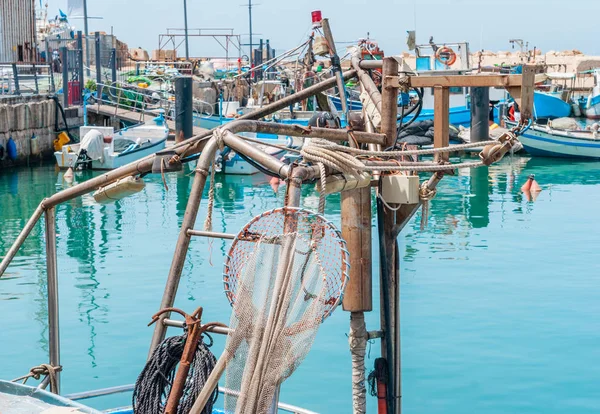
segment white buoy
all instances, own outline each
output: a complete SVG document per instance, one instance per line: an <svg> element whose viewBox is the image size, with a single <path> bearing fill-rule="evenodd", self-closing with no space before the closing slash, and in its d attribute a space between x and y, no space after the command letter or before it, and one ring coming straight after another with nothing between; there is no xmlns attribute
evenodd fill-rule
<svg viewBox="0 0 600 414"><path fill-rule="evenodd" d="M139 192L145 188L145 183L141 178L130 176L117 181L104 187L98 189L93 195L96 202L101 203L109 203Z"/></svg>
<svg viewBox="0 0 600 414"><path fill-rule="evenodd" d="M73 170L70 166L63 176L64 181L70 184L71 183L73 182L74 176Z"/></svg>

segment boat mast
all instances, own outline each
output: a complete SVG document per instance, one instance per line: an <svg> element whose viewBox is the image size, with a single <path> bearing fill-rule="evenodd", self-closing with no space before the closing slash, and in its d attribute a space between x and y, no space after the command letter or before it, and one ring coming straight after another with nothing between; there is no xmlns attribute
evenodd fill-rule
<svg viewBox="0 0 600 414"><path fill-rule="evenodd" d="M253 41L252 20L252 0L248 0L248 4L249 24L249 45L250 51L249 55L251 63L251 68L254 62L253 53Z"/></svg>

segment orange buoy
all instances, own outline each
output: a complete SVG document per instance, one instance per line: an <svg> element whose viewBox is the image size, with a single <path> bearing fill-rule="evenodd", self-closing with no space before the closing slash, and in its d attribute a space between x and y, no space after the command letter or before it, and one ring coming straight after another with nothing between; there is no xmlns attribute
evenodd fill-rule
<svg viewBox="0 0 600 414"><path fill-rule="evenodd" d="M527 192L531 191L532 182L534 181L534 175L530 175L528 178L528 179L525 184L521 187L521 191L523 192Z"/></svg>
<svg viewBox="0 0 600 414"><path fill-rule="evenodd" d="M533 193L538 193L542 191L542 189L537 182L533 176L534 175L532 175L530 191Z"/></svg>
<svg viewBox="0 0 600 414"><path fill-rule="evenodd" d="M278 177L272 177L269 182L270 185L274 192L275 194L276 192L277 194L280 183L280 178Z"/></svg>

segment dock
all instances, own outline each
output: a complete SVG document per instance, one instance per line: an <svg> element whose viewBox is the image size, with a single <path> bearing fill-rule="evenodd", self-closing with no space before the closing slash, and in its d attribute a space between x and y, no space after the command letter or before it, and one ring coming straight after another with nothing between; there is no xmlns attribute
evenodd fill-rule
<svg viewBox="0 0 600 414"><path fill-rule="evenodd" d="M88 112L104 116L117 118L126 122L135 123L143 122L145 116L150 116L154 117L158 115L157 111L150 110L142 111L135 111L117 107L112 105L102 104L98 104L94 105L91 105L86 108ZM176 128L174 120L166 118L166 123L170 131L175 132ZM193 126L193 135L199 135L208 131L207 129L195 126Z"/></svg>

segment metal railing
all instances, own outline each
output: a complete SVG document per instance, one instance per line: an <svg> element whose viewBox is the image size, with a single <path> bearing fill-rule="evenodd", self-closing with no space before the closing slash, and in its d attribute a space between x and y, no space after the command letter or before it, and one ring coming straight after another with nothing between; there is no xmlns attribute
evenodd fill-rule
<svg viewBox="0 0 600 414"><path fill-rule="evenodd" d="M51 66L45 63L39 64L34 63L30 64L0 63L0 95L5 96L11 96L29 94L51 93L55 91L55 87L54 78Z"/></svg>
<svg viewBox="0 0 600 414"><path fill-rule="evenodd" d="M161 111L167 120L171 121L175 121L175 95L164 91L159 91L116 83L110 84L97 84L96 105L105 105L114 107L114 115L118 116L119 109L135 113L139 113L139 121L143 123L145 114L157 116ZM209 117L214 115L214 105L195 99L193 103L194 117Z"/></svg>

